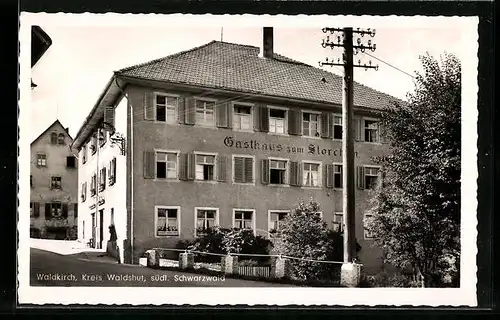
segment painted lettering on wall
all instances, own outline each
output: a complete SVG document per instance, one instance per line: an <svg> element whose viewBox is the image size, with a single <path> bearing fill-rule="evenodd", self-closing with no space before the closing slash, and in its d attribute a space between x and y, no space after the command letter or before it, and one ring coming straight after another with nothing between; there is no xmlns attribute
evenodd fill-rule
<svg viewBox="0 0 500 320"><path fill-rule="evenodd" d="M260 142L256 140L238 140L231 136L226 136L223 142L226 147L240 149L245 149L282 152L287 153L331 156L342 157L342 149L324 148L316 144L310 144L305 147L301 147L292 145L278 144L272 143ZM359 158L357 150L354 157Z"/></svg>

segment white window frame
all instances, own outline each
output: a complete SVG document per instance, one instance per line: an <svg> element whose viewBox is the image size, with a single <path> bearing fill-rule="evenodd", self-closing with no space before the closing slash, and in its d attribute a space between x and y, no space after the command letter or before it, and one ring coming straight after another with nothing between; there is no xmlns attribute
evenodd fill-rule
<svg viewBox="0 0 500 320"><path fill-rule="evenodd" d="M374 215L365 213L363 215L363 234L364 240L374 240L375 238L374 236L370 236L370 234L368 230L366 228L365 224L365 220L367 217L371 217Z"/></svg>
<svg viewBox="0 0 500 320"><path fill-rule="evenodd" d="M232 129L235 131L248 132L252 132L254 131L253 126L254 128L254 115L255 109L254 104L245 102L232 102L231 109L232 107ZM234 110L236 105L247 106L245 107L250 107L250 116L249 114L250 120L250 128L248 129L235 128L234 125L235 110ZM240 122L240 128L241 126L241 120Z"/></svg>
<svg viewBox="0 0 500 320"><path fill-rule="evenodd" d="M232 182L233 184L244 185L255 185L256 177L256 170L255 172L256 162L255 157L254 155L234 154L232 156L232 165L231 169L232 177ZM252 164L252 182L244 182L246 183L240 182L235 182L235 165L234 163L235 157L244 158L249 158L253 159Z"/></svg>
<svg viewBox="0 0 500 320"><path fill-rule="evenodd" d="M305 137L312 138L320 138L321 140L321 133L322 135L321 128L322 130L321 123L321 112L310 110L303 110L300 114L301 117L300 122L301 126L300 124L301 135ZM318 136L310 135L312 134L306 135L304 135L304 124L303 115L305 114L313 114L318 116L317 125L317 130ZM311 132L311 126L310 128L311 121L309 121L309 132Z"/></svg>
<svg viewBox="0 0 500 320"><path fill-rule="evenodd" d="M216 183L218 175L217 177L218 171L217 173L218 157L218 153L206 152L198 151L194 151L195 159L195 177L194 181L198 182L211 183ZM214 156L214 161L213 165L214 169L213 174L213 180L206 180L196 179L196 175L197 157L200 156Z"/></svg>
<svg viewBox="0 0 500 320"><path fill-rule="evenodd" d="M269 185L272 186L289 186L289 180L290 172L289 174L290 166L290 160L286 158L270 157L268 158L269 162ZM285 161L285 170L284 168L285 176L285 180L283 184L279 184L271 183L271 162L272 160L279 161Z"/></svg>
<svg viewBox="0 0 500 320"><path fill-rule="evenodd" d="M334 162L333 164L332 162L333 168L333 188L336 189L343 189L343 164L341 163ZM335 187L335 177L336 173L335 168L336 166L340 166L341 168L341 173L340 171L341 179L341 186L339 187Z"/></svg>
<svg viewBox="0 0 500 320"><path fill-rule="evenodd" d="M37 153L36 163L38 167L47 167L47 154L41 153ZM44 160L44 164L39 164L39 156L43 156L45 157Z"/></svg>
<svg viewBox="0 0 500 320"><path fill-rule="evenodd" d="M217 104L218 100L217 99L201 97L194 97L194 108L195 116L194 114L195 125L199 126L212 128L216 128L217 122L217 113L216 115ZM206 121L203 123L199 123L197 120L197 109L198 111L197 104L199 102L205 102L212 103L214 104L213 109L213 123L211 124L207 124L205 123ZM204 107L204 120L207 120L206 119L206 104Z"/></svg>
<svg viewBox="0 0 500 320"><path fill-rule="evenodd" d="M154 217L153 215L154 223L154 234L155 238L175 238L173 237L179 238L181 235L181 207L179 206L171 206L159 205L155 205L154 210ZM158 224L158 209L177 209L177 224L178 234L176 235L167 235L159 236L157 232Z"/></svg>
<svg viewBox="0 0 500 320"><path fill-rule="evenodd" d="M276 209L278 210L268 210L268 230L267 228L268 234L268 238L282 238L280 237L271 237L272 223L271 218L271 214L274 213L287 213L288 216L292 210L280 209Z"/></svg>
<svg viewBox="0 0 500 320"><path fill-rule="evenodd" d="M342 211L340 212L334 212L333 215L333 221L332 221L335 225L335 223L339 223L336 219L337 216L340 216L341 218L340 230L338 231L341 233L343 233L345 227L344 216L344 215Z"/></svg>
<svg viewBox="0 0 500 320"><path fill-rule="evenodd" d="M337 141L341 141L342 139L342 134L340 138L335 138L335 126L336 126L335 122L335 118L337 117L341 119L341 128L343 132L343 125L344 127L342 114L334 113L333 112L332 118L333 116L332 136L333 137L332 139Z"/></svg>
<svg viewBox="0 0 500 320"><path fill-rule="evenodd" d="M363 117L362 120L362 130L363 140L365 143L376 144L381 144L380 139L380 124L379 126L380 119L373 118L369 117ZM366 126L365 124L366 120L376 122L377 124L377 137L376 141L367 141L365 140Z"/></svg>
<svg viewBox="0 0 500 320"><path fill-rule="evenodd" d="M288 122L289 112L289 108L277 106L267 106L268 118L268 132L269 134L278 135L283 135L287 136L288 134ZM283 127L283 133L272 132L271 129L271 117L270 113L272 109L277 110L281 110L285 111L285 115Z"/></svg>
<svg viewBox="0 0 500 320"><path fill-rule="evenodd" d="M321 161L311 160L303 160L301 161L302 167L302 171L301 184L303 188L314 188L314 189L323 187L322 186L323 174L322 167L322 163ZM305 172L304 165L306 164L314 164L318 165L318 175L317 179L318 185L314 186L306 186L304 183L304 176Z"/></svg>
<svg viewBox="0 0 500 320"><path fill-rule="evenodd" d="M232 213L232 228L236 228L235 226L236 218L235 220L235 215L236 211L247 211L252 212L252 230L255 236L256 234L256 211L255 209L243 208L233 208Z"/></svg>
<svg viewBox="0 0 500 320"><path fill-rule="evenodd" d="M157 181L179 181L179 164L180 150L173 150L159 149L155 149L155 166L154 170L155 170L154 180ZM157 159L157 154L159 153L165 153L176 154L176 177L174 178L167 178L169 177L163 178L158 178L157 175L157 164L158 160ZM166 173L167 177L168 168L166 166ZM164 162L167 163L167 161Z"/></svg>
<svg viewBox="0 0 500 320"><path fill-rule="evenodd" d="M215 211L214 224L215 226L219 226L220 225L220 221L219 208L213 207L195 207L194 210L194 236L197 237L197 222L198 218L197 213L198 215L198 210L211 210Z"/></svg>
<svg viewBox="0 0 500 320"><path fill-rule="evenodd" d="M178 115L179 109L179 101L180 95L155 91L154 93L153 91L154 107L154 122L172 124L177 124ZM166 98L166 102L167 102L167 98L176 98L177 102L177 104L175 107L174 114L174 118L170 121L168 117L167 107L167 103L165 106L165 116L166 120L165 121L161 121L157 120L157 98L158 96L162 96Z"/></svg>
<svg viewBox="0 0 500 320"><path fill-rule="evenodd" d="M364 180L365 190L371 190L374 188L368 188L367 184L366 183L367 169L377 169L377 173L376 178L377 176L377 183L379 178L380 179L379 173L381 169L381 166L369 165L364 165L364 173L363 178ZM371 175L371 174L367 176L371 176L373 177L376 175Z"/></svg>

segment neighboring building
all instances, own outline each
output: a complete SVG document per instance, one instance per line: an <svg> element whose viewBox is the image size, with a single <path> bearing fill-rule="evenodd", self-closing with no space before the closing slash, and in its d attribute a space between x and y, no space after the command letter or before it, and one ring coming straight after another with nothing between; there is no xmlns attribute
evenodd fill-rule
<svg viewBox="0 0 500 320"><path fill-rule="evenodd" d="M271 38L264 42L264 56L260 57L258 47L214 41L196 48L115 72L74 140L73 146L80 154L79 179L80 209L79 238L87 242L93 237L101 247L106 246L108 225L115 224L122 261L137 263L139 257L145 250L155 247L173 248L179 240L196 238L196 229L217 224L224 227L251 228L258 234L267 236L279 227L279 221L302 199L314 198L322 205L322 217L332 226L342 227L341 113L342 77L274 53ZM385 154L376 114L396 99L356 83L354 88L357 183L356 198L356 236L361 249L358 255L368 271L381 267L381 251L371 246L372 240L363 227L363 218L370 187L378 180L378 169L370 157ZM126 148L123 156L117 147L111 148L109 132L99 144L96 138L96 131L102 121L114 124L116 131L124 135ZM98 168L102 175L98 182L96 176Z"/></svg>
<svg viewBox="0 0 500 320"><path fill-rule="evenodd" d="M39 60L45 53L52 44L52 40L48 35L41 27L37 26L32 26L32 30L31 53L31 67L33 68ZM31 85L32 88L38 87L32 80Z"/></svg>
<svg viewBox="0 0 500 320"><path fill-rule="evenodd" d="M31 143L31 169L30 182L31 186L30 203L30 237L54 239L76 239L76 234L78 211L77 203L78 183L78 162L70 147L73 141L68 132L57 119L53 124L48 127L44 132Z"/></svg>

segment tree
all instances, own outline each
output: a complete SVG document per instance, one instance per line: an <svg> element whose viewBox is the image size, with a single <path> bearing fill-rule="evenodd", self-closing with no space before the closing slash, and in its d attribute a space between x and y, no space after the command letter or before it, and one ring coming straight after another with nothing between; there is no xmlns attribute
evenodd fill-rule
<svg viewBox="0 0 500 320"><path fill-rule="evenodd" d="M280 226L281 234L281 238L275 245L276 253L282 255L311 260L330 261L340 261L342 258L342 249L343 241L341 235L328 229L326 222L319 216L320 208L318 203L313 200L307 202L301 201L295 209L290 212ZM335 268L340 266L333 264L290 259L290 271L293 278L304 280L315 280L333 278L336 276Z"/></svg>
<svg viewBox="0 0 500 320"><path fill-rule="evenodd" d="M460 189L461 115L461 63L454 55L446 54L440 63L429 55L420 57L423 67L423 73L417 73L414 93L408 95L408 104L397 103L381 115L383 125L390 150L387 156L376 159L382 166L382 180L375 192L370 210L372 216L366 223L368 228L375 237L376 243L385 251L385 261L404 269L410 268L425 286L442 286L444 273L457 271L452 275L456 281L458 277L460 250Z"/></svg>

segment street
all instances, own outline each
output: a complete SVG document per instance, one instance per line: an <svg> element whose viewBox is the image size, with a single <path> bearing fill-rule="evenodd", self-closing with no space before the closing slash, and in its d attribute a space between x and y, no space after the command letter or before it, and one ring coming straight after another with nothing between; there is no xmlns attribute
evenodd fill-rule
<svg viewBox="0 0 500 320"><path fill-rule="evenodd" d="M293 286L288 285L254 281L227 278L222 275L216 276L165 270L157 270L135 265L116 264L112 259L91 260L85 258L85 254L62 255L48 251L31 248L30 255L30 286L79 286L126 287L130 286L145 287L181 287L197 286L220 287L274 287Z"/></svg>

